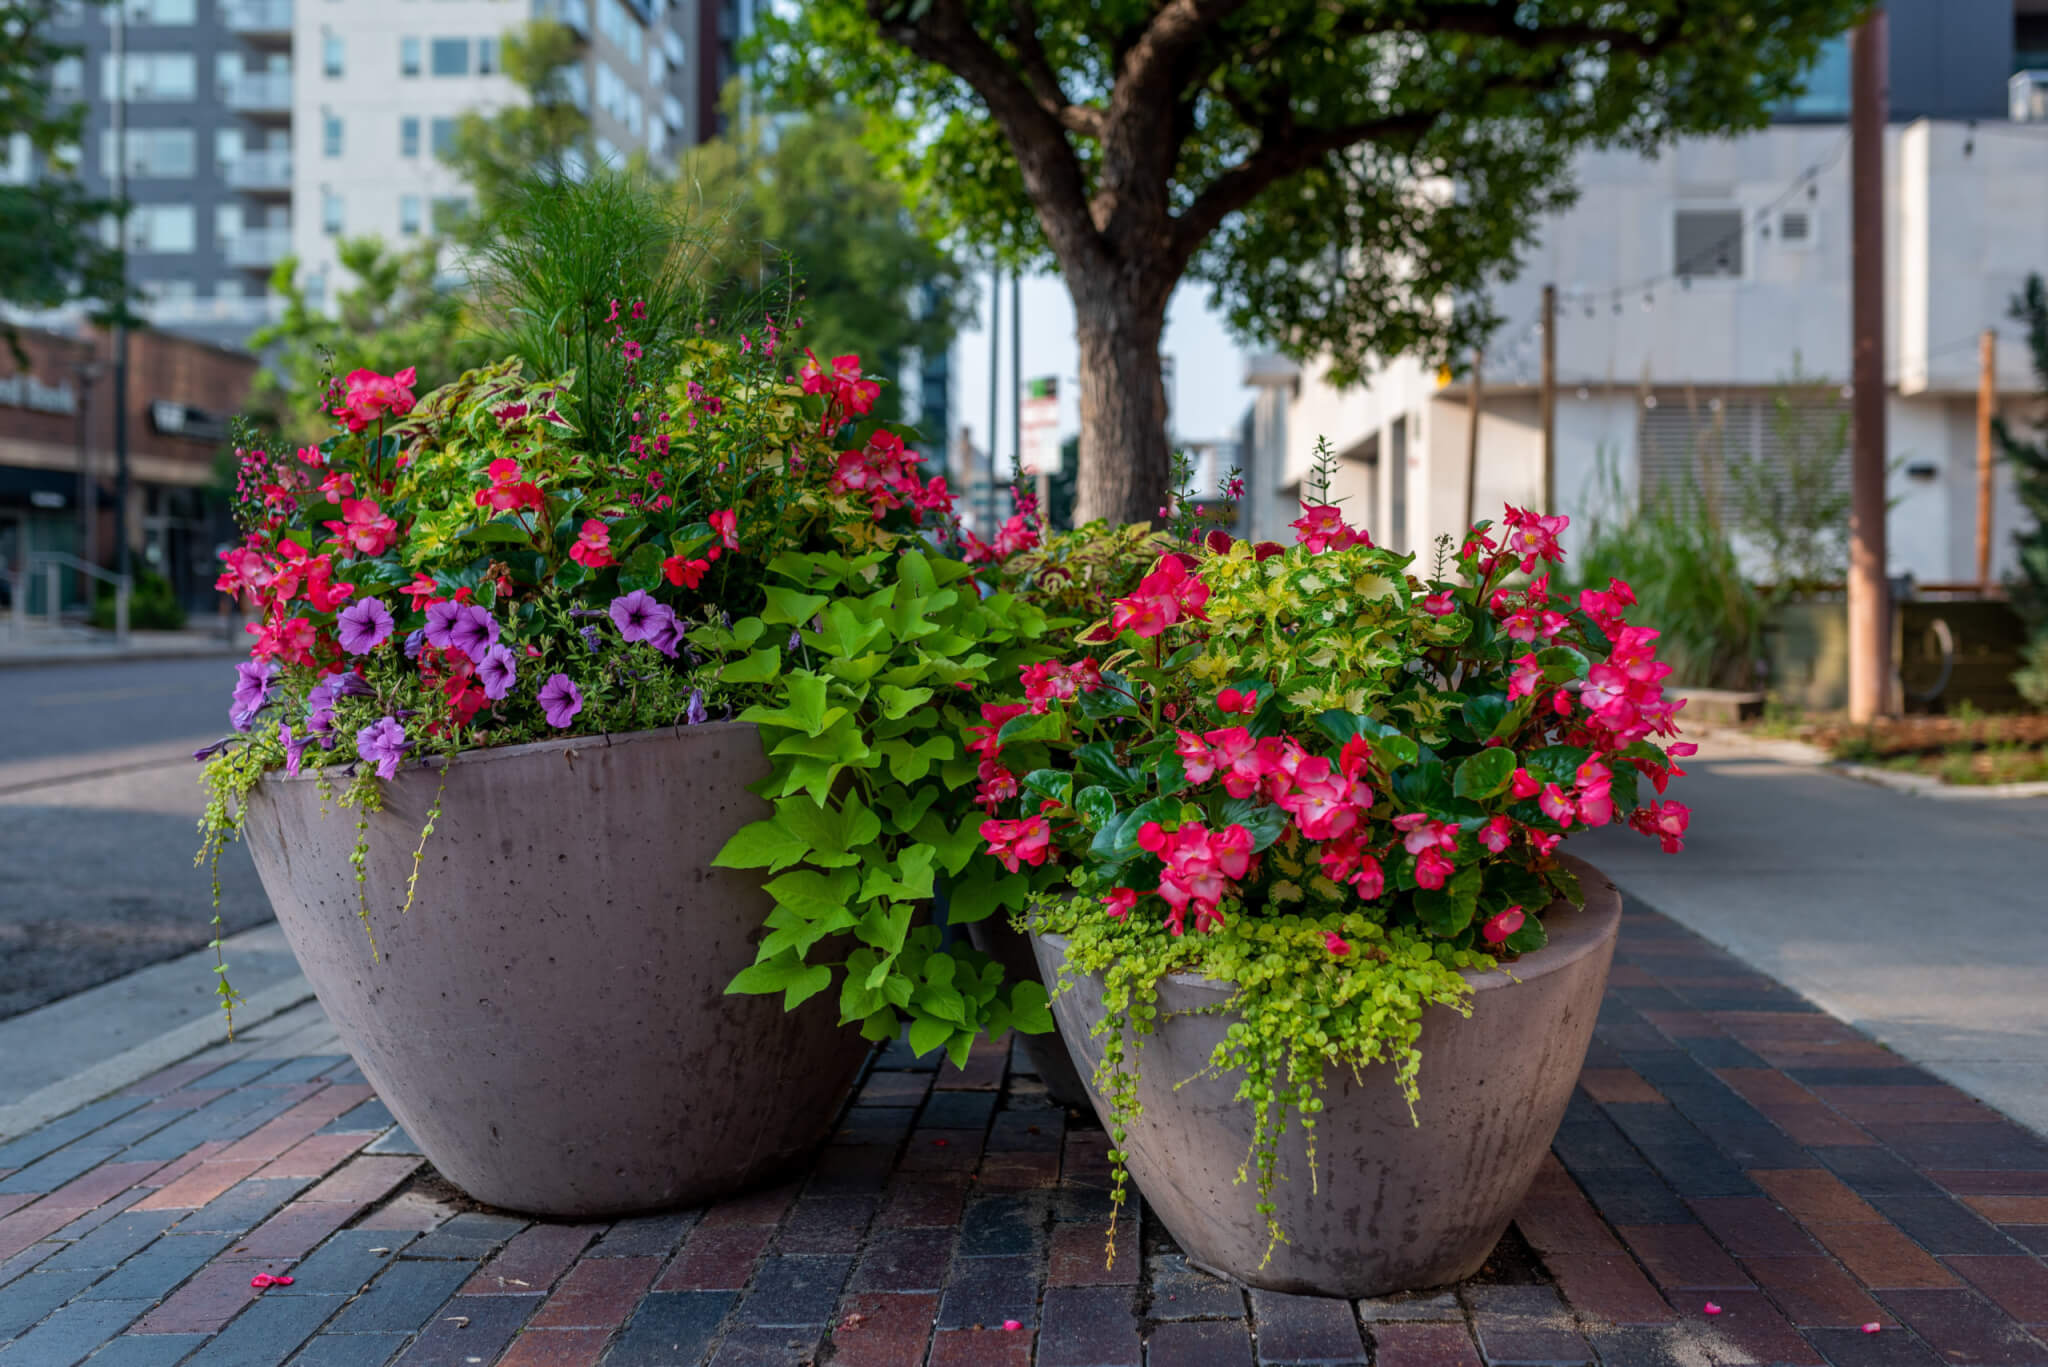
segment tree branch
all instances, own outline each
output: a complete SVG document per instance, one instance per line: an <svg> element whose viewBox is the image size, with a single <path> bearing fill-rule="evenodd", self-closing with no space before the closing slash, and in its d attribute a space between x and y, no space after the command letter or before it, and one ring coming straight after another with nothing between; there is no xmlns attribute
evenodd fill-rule
<svg viewBox="0 0 2048 1367"><path fill-rule="evenodd" d="M1037 35L1038 16L1031 0L1012 0L1011 6L1014 22L1011 28L1011 37L1019 56L1023 79L1040 105L1068 130L1092 138L1100 138L1104 113L1099 107L1074 103L1066 95Z"/></svg>

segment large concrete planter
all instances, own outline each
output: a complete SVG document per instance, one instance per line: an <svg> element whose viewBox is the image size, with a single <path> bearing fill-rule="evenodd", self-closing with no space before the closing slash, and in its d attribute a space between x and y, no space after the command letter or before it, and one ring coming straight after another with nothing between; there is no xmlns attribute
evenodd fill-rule
<svg viewBox="0 0 2048 1367"><path fill-rule="evenodd" d="M831 992L786 1015L779 996L725 996L725 985L750 962L771 903L757 874L713 868L710 860L735 828L770 812L746 787L768 771L752 724L714 724L685 729L555 741L465 753L454 758L411 910L400 916L415 848L441 776L411 764L384 785L384 812L370 817L366 894L380 958L372 960L350 861L356 813L323 808L313 781L270 775L252 793L245 833L285 934L325 1010L378 1094L442 1174L480 1202L569 1219L606 1216L704 1200L769 1179L799 1164L824 1139L868 1046L838 1026Z"/></svg>
<svg viewBox="0 0 2048 1367"><path fill-rule="evenodd" d="M1084 1111L1092 1106L1089 1092L1076 1069L1072 1056L1058 1031L1045 1034L1017 1034L1025 1053L1052 1100L1062 1106ZM1008 980L1038 980L1041 971L1029 937L1011 927L1005 914L999 914L968 925L968 934L973 947L1000 963Z"/></svg>
<svg viewBox="0 0 2048 1367"><path fill-rule="evenodd" d="M1231 995L1232 985L1197 975L1172 975L1160 983L1161 1023L1135 1054L1142 1114L1129 1126L1128 1167L1146 1201L1194 1262L1259 1289L1356 1298L1449 1284L1477 1272L1522 1200L1563 1117L1591 1038L1620 922L1620 899L1608 879L1580 861L1572 861L1589 898L1584 910L1555 906L1544 916L1551 942L1503 971L1470 975L1475 991L1470 1019L1436 1006L1424 1016L1419 1100L1415 1124L1386 1064L1355 1080L1348 1074L1327 1077L1318 1129L1317 1182L1312 1186L1296 1129L1282 1143L1277 1219L1288 1237L1262 1265L1270 1241L1252 1187L1234 1182L1252 1139L1251 1113L1234 1099L1237 1077L1198 1077L1234 1017L1213 1010ZM1103 1016L1099 980L1089 975L1055 996L1053 1009L1083 1077L1091 1077L1102 1047L1089 1031ZM1050 935L1032 937L1046 980L1057 982L1066 942Z"/></svg>

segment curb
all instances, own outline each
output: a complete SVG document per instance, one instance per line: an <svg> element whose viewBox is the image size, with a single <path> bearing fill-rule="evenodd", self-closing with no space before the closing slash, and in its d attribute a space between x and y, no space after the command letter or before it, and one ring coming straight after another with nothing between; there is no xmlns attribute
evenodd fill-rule
<svg viewBox="0 0 2048 1367"><path fill-rule="evenodd" d="M0 1141L23 1135L65 1114L126 1088L168 1066L227 1040L226 1022L217 1013L186 1024L0 1108ZM311 986L302 976L260 992L246 1001L236 1014L238 1029L247 1030L313 998Z"/></svg>
<svg viewBox="0 0 2048 1367"><path fill-rule="evenodd" d="M1998 784L1949 784L1932 776L1892 771L1865 765L1844 762L1827 766L1841 775L1858 781L1927 799L1949 801L1973 801L2048 797L2048 780Z"/></svg>
<svg viewBox="0 0 2048 1367"><path fill-rule="evenodd" d="M58 655L12 656L0 652L0 670L42 668L96 664L173 662L184 660L238 659L243 653L223 643L218 650L152 650L129 652L100 652Z"/></svg>

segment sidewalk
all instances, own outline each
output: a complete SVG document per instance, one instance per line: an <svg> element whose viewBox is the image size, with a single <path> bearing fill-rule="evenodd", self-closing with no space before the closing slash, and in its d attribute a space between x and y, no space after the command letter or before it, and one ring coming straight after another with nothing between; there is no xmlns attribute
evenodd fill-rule
<svg viewBox="0 0 2048 1367"><path fill-rule="evenodd" d="M1715 737L1672 789L1695 813L1683 854L1670 857L1635 833L1613 828L1575 838L1570 848L1597 864L1623 887L1929 1071L2043 1133L2048 1133L2048 913L2043 857L2048 848L2048 798L1939 803L1773 757L1774 747Z"/></svg>
<svg viewBox="0 0 2048 1367"><path fill-rule="evenodd" d="M180 631L131 631L125 647L116 645L112 634L83 627L32 624L24 634L16 632L4 614L0 614L0 668L63 664L240 656L247 651L246 641L229 641L217 623L205 623Z"/></svg>
<svg viewBox="0 0 2048 1367"><path fill-rule="evenodd" d="M477 1209L432 1176L341 1050L312 1002L0 1146L1 1367L362 1367L831 1363L854 1367L1190 1367L1372 1362L1385 1367L1691 1367L1775 1363L1873 1367L2048 1363L2048 1145L1669 920L1632 903L1583 1085L1530 1200L1482 1277L1445 1293L1361 1304L1251 1292L1192 1272L1157 1222L1137 1211L1105 1271L1106 1139L1092 1119L1055 1110L1005 1047L982 1048L965 1071L921 1065L896 1048L879 1053L831 1142L807 1172L785 1186L694 1210L610 1223L562 1225ZM291 1273L294 1285L256 1292L257 1273Z"/></svg>

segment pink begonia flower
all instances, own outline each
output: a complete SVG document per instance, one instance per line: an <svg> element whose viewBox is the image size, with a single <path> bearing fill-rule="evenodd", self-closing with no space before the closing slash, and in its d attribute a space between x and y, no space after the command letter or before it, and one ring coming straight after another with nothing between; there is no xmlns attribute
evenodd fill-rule
<svg viewBox="0 0 2048 1367"><path fill-rule="evenodd" d="M1216 704L1219 711L1227 715L1242 715L1249 716L1255 713L1258 707L1258 694L1256 689L1240 691L1234 688L1225 688L1219 693Z"/></svg>
<svg viewBox="0 0 2048 1367"><path fill-rule="evenodd" d="M711 513L707 519L708 523L719 536L723 547L728 550L738 549L740 544L737 535L737 512L732 508Z"/></svg>
<svg viewBox="0 0 2048 1367"><path fill-rule="evenodd" d="M1530 573L1538 559L1558 561L1564 557L1556 539L1569 526L1569 519L1562 515L1539 515L1505 504L1503 522L1506 528L1502 544L1504 553L1511 558L1518 559L1522 573Z"/></svg>
<svg viewBox="0 0 2048 1367"><path fill-rule="evenodd" d="M1417 859L1415 872L1418 886L1433 890L1441 889L1455 869L1439 850L1433 847L1425 850Z"/></svg>
<svg viewBox="0 0 2048 1367"><path fill-rule="evenodd" d="M1426 612L1437 617L1447 616L1455 612L1457 608L1454 593L1448 589L1428 595L1424 600L1423 607Z"/></svg>
<svg viewBox="0 0 2048 1367"><path fill-rule="evenodd" d="M1511 781L1511 795L1519 800L1525 800L1541 792L1542 786L1529 772L1525 767L1517 767Z"/></svg>
<svg viewBox="0 0 2048 1367"><path fill-rule="evenodd" d="M1501 944L1522 927L1526 918L1523 908L1518 905L1509 907L1486 921L1482 927L1482 937L1489 944Z"/></svg>
<svg viewBox="0 0 2048 1367"><path fill-rule="evenodd" d="M1328 952L1334 956L1341 957L1350 954L1352 946L1334 931L1327 931L1325 935L1325 945Z"/></svg>
<svg viewBox="0 0 2048 1367"><path fill-rule="evenodd" d="M1104 900L1109 916L1113 919L1122 919L1128 916L1135 906L1138 896L1137 891L1127 888L1117 888L1105 895Z"/></svg>
<svg viewBox="0 0 2048 1367"><path fill-rule="evenodd" d="M1522 697L1533 695L1545 682L1542 668L1533 653L1526 653L1511 662L1514 672L1511 677L1507 697L1512 702Z"/></svg>
<svg viewBox="0 0 2048 1367"><path fill-rule="evenodd" d="M1514 824L1506 815L1495 815L1477 832L1478 843L1494 854L1504 853L1513 840Z"/></svg>
<svg viewBox="0 0 2048 1367"><path fill-rule="evenodd" d="M1538 800L1539 807L1545 815L1568 828L1577 817L1576 808L1558 784L1551 783L1544 786Z"/></svg>
<svg viewBox="0 0 2048 1367"><path fill-rule="evenodd" d="M1018 872L1024 863L1035 866L1043 863L1049 851L1050 829L1042 817L1035 815L1015 820L985 820L978 829L989 849L1011 873Z"/></svg>
<svg viewBox="0 0 2048 1367"><path fill-rule="evenodd" d="M1210 589L1175 554L1161 557L1152 572L1141 580L1134 593L1114 602L1109 624L1113 632L1131 631L1143 638L1156 637L1169 626L1184 620L1206 620L1205 606Z"/></svg>
<svg viewBox="0 0 2048 1367"><path fill-rule="evenodd" d="M1339 508L1327 505L1304 505L1303 516L1288 525L1297 530L1297 543L1315 555L1331 549L1344 549L1354 546L1371 547L1373 543L1366 532L1348 527Z"/></svg>

